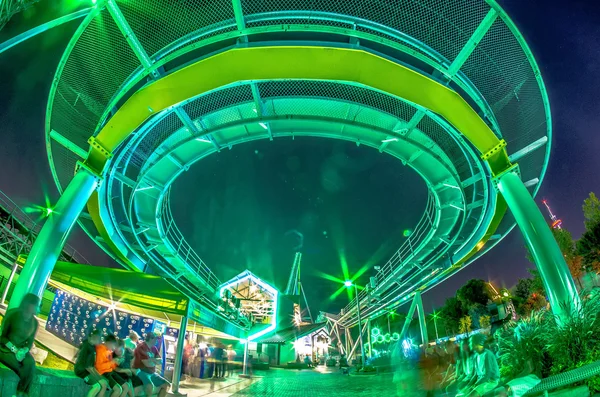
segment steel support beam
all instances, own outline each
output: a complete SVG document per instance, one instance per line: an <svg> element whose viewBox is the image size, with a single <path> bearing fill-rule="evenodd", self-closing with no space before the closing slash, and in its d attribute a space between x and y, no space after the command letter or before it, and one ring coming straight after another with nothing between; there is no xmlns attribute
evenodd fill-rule
<svg viewBox="0 0 600 397"><path fill-rule="evenodd" d="M522 158L526 156L536 150L546 145L548 141L548 137L544 136L520 150L516 152L509 156L510 163L515 163Z"/></svg>
<svg viewBox="0 0 600 397"><path fill-rule="evenodd" d="M570 273L564 257L543 215L518 175L509 170L496 178L498 189L506 201L524 237L526 244L534 259L544 284L552 310L559 322L569 317L573 311L580 308L580 299L574 281Z"/></svg>
<svg viewBox="0 0 600 397"><path fill-rule="evenodd" d="M151 75L155 78L161 77L160 76L157 70L152 70L153 63L140 42L131 28L129 24L114 0L107 0L106 4L109 12L134 53L146 71L150 71Z"/></svg>
<svg viewBox="0 0 600 397"><path fill-rule="evenodd" d="M17 308L25 294L32 293L41 297L45 289L55 264L59 258L68 237L80 214L98 185L99 177L82 165L65 190L45 222L33 245L16 285L9 304L9 309Z"/></svg>
<svg viewBox="0 0 600 397"><path fill-rule="evenodd" d="M428 338L427 327L423 305L421 296L421 292L416 292L415 297L417 308L422 342L424 350L427 346L428 342Z"/></svg>
<svg viewBox="0 0 600 397"><path fill-rule="evenodd" d="M171 391L172 394L180 395L179 390L179 385L182 372L184 347L186 336L186 332L188 319L187 315L181 317L181 319L177 343L172 382Z"/></svg>
<svg viewBox="0 0 600 397"><path fill-rule="evenodd" d="M56 131L51 129L50 133L50 137L55 141L75 154L79 157L83 159L87 158L88 152L77 145Z"/></svg>
<svg viewBox="0 0 600 397"><path fill-rule="evenodd" d="M492 7L478 26L468 41L451 64L446 73L450 78L454 77L472 53L482 39L489 30L495 21L498 15L495 9Z"/></svg>
<svg viewBox="0 0 600 397"><path fill-rule="evenodd" d="M408 331L410 324L412 321L417 304L416 295L412 302L408 312L407 315L406 319L400 334L400 340L404 340Z"/></svg>
<svg viewBox="0 0 600 397"><path fill-rule="evenodd" d="M77 19L82 18L93 12L95 8L87 8L56 19L31 29L12 38L0 44L0 54L28 39L53 28ZM1 3L5 0L0 0L0 5Z"/></svg>

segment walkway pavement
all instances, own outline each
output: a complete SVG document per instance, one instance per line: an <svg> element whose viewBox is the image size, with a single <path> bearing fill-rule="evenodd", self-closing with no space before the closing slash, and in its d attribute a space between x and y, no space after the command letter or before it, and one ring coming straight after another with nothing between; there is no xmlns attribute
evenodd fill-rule
<svg viewBox="0 0 600 397"><path fill-rule="evenodd" d="M225 378L226 379L191 379L181 382L179 391L181 394L185 394L189 397L229 397L242 390L248 387L259 380L259 378L247 379L239 378L236 376Z"/></svg>
<svg viewBox="0 0 600 397"><path fill-rule="evenodd" d="M368 376L354 376L342 375L337 369L333 370L320 368L313 370L303 370L271 369L262 373L257 371L257 375L265 375L246 388L234 394L233 397L257 396L266 397L392 397L396 395L392 380L392 375L387 374Z"/></svg>

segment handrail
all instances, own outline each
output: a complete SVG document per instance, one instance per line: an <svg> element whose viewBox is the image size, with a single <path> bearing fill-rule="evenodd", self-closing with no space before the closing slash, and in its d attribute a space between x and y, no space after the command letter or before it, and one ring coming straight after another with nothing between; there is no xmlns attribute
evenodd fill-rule
<svg viewBox="0 0 600 397"><path fill-rule="evenodd" d="M170 204L170 196L171 188L169 187L162 202L160 221L162 227L166 242L168 242L175 251L175 255L177 256L195 271L198 276L206 282L215 292L222 283L218 278L200 257L186 240L174 221Z"/></svg>
<svg viewBox="0 0 600 397"><path fill-rule="evenodd" d="M430 231L433 218L433 213L435 210L435 198L429 190L428 200L424 214L411 234L380 270L376 277L378 285L389 277L394 272L399 268L398 266L404 267L409 261L413 259L416 252L414 249L422 242L422 238L426 236ZM352 311L357 306L357 298L359 303L368 296L370 292L364 289L342 310L342 316Z"/></svg>
<svg viewBox="0 0 600 397"><path fill-rule="evenodd" d="M31 239L33 242L40 232L42 227L41 223L35 221L28 215L11 199L7 196L4 192L0 191L0 206L5 212L11 216L25 228L31 235ZM62 259L67 259L68 261L72 261L83 264L89 264L89 261L73 247L65 243L62 253Z"/></svg>

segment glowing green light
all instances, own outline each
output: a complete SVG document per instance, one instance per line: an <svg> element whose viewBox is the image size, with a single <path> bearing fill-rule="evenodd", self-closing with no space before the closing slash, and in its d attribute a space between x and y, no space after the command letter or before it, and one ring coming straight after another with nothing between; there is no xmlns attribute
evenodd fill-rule
<svg viewBox="0 0 600 397"><path fill-rule="evenodd" d="M46 216L51 216L49 215L53 213L53 209L51 208L47 208L45 209L46 213Z"/></svg>
<svg viewBox="0 0 600 397"><path fill-rule="evenodd" d="M345 287L349 287L353 286L353 282L350 280L346 280L344 283Z"/></svg>
<svg viewBox="0 0 600 397"><path fill-rule="evenodd" d="M440 318L439 313L434 311L431 315L431 317L435 320L439 319Z"/></svg>
<svg viewBox="0 0 600 397"><path fill-rule="evenodd" d="M371 333L373 337L376 337L381 334L380 329L376 328L373 328L371 331Z"/></svg>
<svg viewBox="0 0 600 397"><path fill-rule="evenodd" d="M412 233L413 232L409 229L405 229L403 232L403 236L405 237L409 237Z"/></svg>

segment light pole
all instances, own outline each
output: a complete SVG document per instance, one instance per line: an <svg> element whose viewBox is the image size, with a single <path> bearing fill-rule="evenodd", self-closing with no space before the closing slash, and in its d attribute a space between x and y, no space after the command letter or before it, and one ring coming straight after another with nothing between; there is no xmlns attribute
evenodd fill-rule
<svg viewBox="0 0 600 397"><path fill-rule="evenodd" d="M438 339L439 341L439 337L437 325L437 319L439 318L439 314L434 310L431 316L433 316L432 317L434 321L434 325L436 336L436 344Z"/></svg>
<svg viewBox="0 0 600 397"><path fill-rule="evenodd" d="M359 337L360 344L361 350L361 363L363 367L366 363L365 358L365 353L363 343L363 338L361 324L360 302L358 294L358 289L357 285L350 280L346 280L344 284L347 288L354 286L356 299L357 301L357 315L358 319Z"/></svg>

